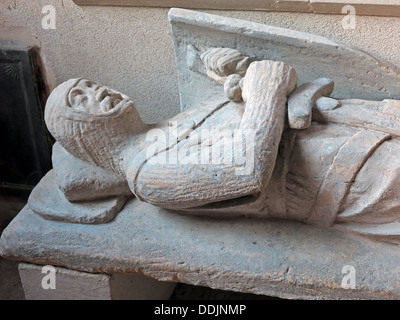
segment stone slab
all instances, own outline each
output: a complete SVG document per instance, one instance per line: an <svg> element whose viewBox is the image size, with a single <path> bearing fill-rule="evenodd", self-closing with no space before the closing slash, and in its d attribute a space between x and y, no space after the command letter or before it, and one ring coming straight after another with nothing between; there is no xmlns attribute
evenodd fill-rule
<svg viewBox="0 0 400 320"><path fill-rule="evenodd" d="M18 266L19 273L24 291L26 300L80 300L83 296L87 300L106 300L111 298L111 294L109 285L110 277L109 275L97 274L92 274L74 271L63 268L56 268L55 279L55 289L44 289L42 286L42 281L46 274L41 272L43 267L23 263Z"/></svg>
<svg viewBox="0 0 400 320"><path fill-rule="evenodd" d="M169 12L169 19L171 24L174 41L178 74L181 109L184 110L206 100L215 100L216 96L221 95L221 88L201 71L196 69L195 49L200 54L213 47L223 47L235 49L254 60L269 60L282 61L295 68L299 77L299 85L321 78L331 78L335 84L335 89L331 96L337 98L375 100L392 99L400 99L400 68L390 63L363 51L317 35L251 22L188 10L172 8Z"/></svg>
<svg viewBox="0 0 400 320"><path fill-rule="evenodd" d="M49 275L49 273L42 273L42 266L20 263L18 268L26 300L143 300L147 299L158 300L168 299L171 295L176 285L175 283L157 281L139 274L135 275L125 275L117 274L113 275L103 274L94 274L76 271L58 267L54 268L54 289L50 288L44 289L42 285L43 278Z"/></svg>
<svg viewBox="0 0 400 320"><path fill-rule="evenodd" d="M0 253L4 258L42 265L53 265L90 273L123 274L139 273L161 281L180 282L219 289L298 299L400 299L400 246L371 240L361 236L329 228L320 228L289 221L236 218L228 219L213 219L179 215L132 199L111 223L98 225L82 225L46 220L25 207L3 233L0 242ZM356 272L354 289L342 289L343 276L342 271L345 266L353 266Z"/></svg>

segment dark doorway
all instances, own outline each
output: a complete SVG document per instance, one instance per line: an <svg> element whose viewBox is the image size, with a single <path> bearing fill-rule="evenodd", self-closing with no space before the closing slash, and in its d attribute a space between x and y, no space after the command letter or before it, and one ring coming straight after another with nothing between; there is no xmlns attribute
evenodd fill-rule
<svg viewBox="0 0 400 320"><path fill-rule="evenodd" d="M44 103L47 96L40 66L40 59L36 48L25 48L23 49L0 49L0 195L27 195L40 180L46 172L51 169L51 144L50 137L45 127L43 117Z"/></svg>

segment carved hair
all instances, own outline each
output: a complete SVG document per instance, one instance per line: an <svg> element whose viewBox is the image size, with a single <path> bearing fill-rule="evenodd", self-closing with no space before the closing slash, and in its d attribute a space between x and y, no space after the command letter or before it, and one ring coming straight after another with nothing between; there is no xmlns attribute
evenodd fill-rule
<svg viewBox="0 0 400 320"><path fill-rule="evenodd" d="M70 90L76 86L82 79L72 79L63 83L53 90L47 101L45 111L45 122L50 132L54 137L69 153L78 158L110 170L122 176L124 175L119 167L120 163L118 148L121 148L124 141L132 134L132 130L134 126L140 119L136 109L132 104L118 106L104 114L90 114L83 111L73 109L70 104L68 98Z"/></svg>

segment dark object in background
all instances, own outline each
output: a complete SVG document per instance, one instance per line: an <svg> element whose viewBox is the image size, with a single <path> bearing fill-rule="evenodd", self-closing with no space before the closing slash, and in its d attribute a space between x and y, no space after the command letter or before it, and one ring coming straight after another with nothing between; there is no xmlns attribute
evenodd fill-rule
<svg viewBox="0 0 400 320"><path fill-rule="evenodd" d="M43 116L45 101L48 95L43 77L38 48L0 49L0 195L12 195L27 196L34 187L51 167L51 140L44 123Z"/></svg>

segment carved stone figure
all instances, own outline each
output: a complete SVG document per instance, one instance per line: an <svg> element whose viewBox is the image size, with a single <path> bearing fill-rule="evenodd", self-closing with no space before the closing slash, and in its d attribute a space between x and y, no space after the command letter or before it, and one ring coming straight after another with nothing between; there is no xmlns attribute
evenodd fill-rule
<svg viewBox="0 0 400 320"><path fill-rule="evenodd" d="M164 208L189 214L286 218L324 226L335 224L367 234L391 234L399 221L397 174L400 164L396 156L400 143L396 138L398 101L335 100L329 97L333 90L333 80L319 79L296 88L297 74L293 68L282 62L268 61L253 61L236 50L226 48L212 48L200 55L208 76L222 86L220 101L206 101L189 109L166 121L154 125L144 124L133 103L127 96L85 79L72 79L57 87L48 99L45 117L48 128L60 145L56 146L54 157L68 158L70 163L82 161L82 166L90 166L90 170L76 170L68 183L57 172L66 167L54 161L57 184L71 202L72 208L68 214L51 214L39 190L31 196L30 202L35 211L49 218L89 223L109 221L120 210L130 192L142 201ZM118 195L118 200L106 200L111 209L105 210L104 201L95 205L102 208L99 214L87 213L76 207L83 200L98 200ZM86 185L76 181L85 181Z"/></svg>
<svg viewBox="0 0 400 320"><path fill-rule="evenodd" d="M48 98L44 119L56 141L52 156L53 168L32 191L27 205L0 236L0 255L5 258L40 265L54 265L85 272L112 274L137 273L163 281L180 282L220 289L300 299L359 298L398 299L400 295L400 211L399 204L400 140L400 69L367 53L314 35L181 9L171 9L169 15L175 47L181 113L170 119L154 124L143 123L133 101L125 95L86 79L71 79L59 85ZM348 269L356 273L355 290L347 290L346 282Z"/></svg>

